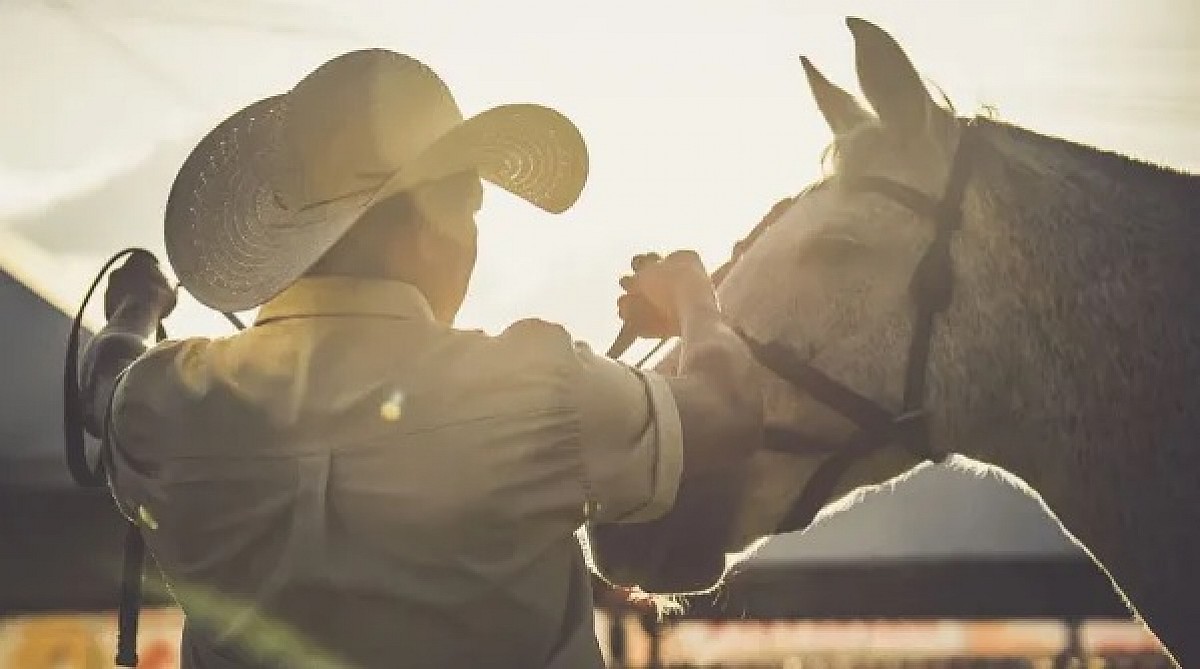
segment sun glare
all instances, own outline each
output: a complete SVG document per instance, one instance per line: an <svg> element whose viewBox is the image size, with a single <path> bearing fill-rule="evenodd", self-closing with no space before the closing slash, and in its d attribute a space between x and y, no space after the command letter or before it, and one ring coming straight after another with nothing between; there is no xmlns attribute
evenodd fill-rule
<svg viewBox="0 0 1200 669"><path fill-rule="evenodd" d="M446 4L352 0L336 5L310 0L300 3L288 27L254 32L261 15L248 12L244 25L232 27L157 10L149 15L90 7L87 18L123 44L119 52L90 39L62 12L36 7L3 9L4 47L21 66L0 73L13 99L60 110L37 124L0 123L0 185L50 179L56 186L13 210L0 209L0 220L53 255L93 258L97 268L106 250L137 243L161 254L161 208L175 168L195 139L223 116L255 98L283 90L330 54L365 46L385 46L421 58L443 75L468 115L497 104L532 101L554 106L576 121L590 144L590 180L577 206L563 216L542 215L506 194L489 193L481 218L481 258L460 324L496 332L517 318L535 315L562 322L577 336L600 348L616 330L616 281L635 252L691 247L713 267L726 259L732 245L773 203L818 177L821 148L830 140L806 87L797 56L808 55L833 81L856 91L851 41L842 20L848 15L864 16L886 27L905 46L917 66L966 115L993 104L1001 118L1184 168L1200 166L1200 140L1195 133L1159 131L1162 122L1185 126L1200 107L1193 82L1199 9L1184 0L1043 3L1027 0L999 3L853 1L842 3L727 2L665 3L616 2L584 7L551 2ZM224 320L185 299L169 324L175 333L218 335L230 331ZM104 221L86 225L53 212L112 183L131 193L84 210ZM38 276L65 304L77 303L82 272L68 280ZM168 156L135 187L121 184L169 144ZM49 40L61 46L53 58L28 61L25 47ZM69 73L72 81L99 77L109 85L65 88L54 84ZM221 44L198 63L193 54L200 44ZM83 127L108 127L106 133L81 132ZM7 110L18 121L24 106Z"/></svg>

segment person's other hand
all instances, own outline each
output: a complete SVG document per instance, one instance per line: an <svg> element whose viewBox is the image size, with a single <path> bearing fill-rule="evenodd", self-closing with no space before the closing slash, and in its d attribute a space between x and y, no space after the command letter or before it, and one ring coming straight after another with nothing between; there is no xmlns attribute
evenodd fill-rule
<svg viewBox="0 0 1200 669"><path fill-rule="evenodd" d="M105 294L105 314L110 320L120 307L132 304L155 312L156 321L160 321L170 314L176 304L176 293L160 270L157 261L151 253L139 249L130 255L122 265L110 274Z"/></svg>

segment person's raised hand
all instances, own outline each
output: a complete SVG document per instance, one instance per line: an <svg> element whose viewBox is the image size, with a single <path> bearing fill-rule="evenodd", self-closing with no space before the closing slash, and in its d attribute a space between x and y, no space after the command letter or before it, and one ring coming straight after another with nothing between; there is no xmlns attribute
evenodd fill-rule
<svg viewBox="0 0 1200 669"><path fill-rule="evenodd" d="M172 312L176 304L176 293L160 270L156 259L148 252L139 250L132 253L121 266L110 274L105 294L105 317L110 318L123 306L132 304L155 312L156 320L160 321Z"/></svg>
<svg viewBox="0 0 1200 669"><path fill-rule="evenodd" d="M618 299L618 313L635 335L651 338L665 338L679 335L682 321L698 310L716 312L717 304L711 280L698 255L693 250L675 251L664 258L652 253L635 256L631 263L633 274L622 277L619 284L626 292Z"/></svg>

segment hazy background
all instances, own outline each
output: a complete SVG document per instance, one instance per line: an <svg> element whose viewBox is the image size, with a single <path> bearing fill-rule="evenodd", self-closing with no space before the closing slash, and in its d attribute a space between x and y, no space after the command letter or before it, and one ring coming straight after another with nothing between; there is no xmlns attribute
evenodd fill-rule
<svg viewBox="0 0 1200 669"><path fill-rule="evenodd" d="M942 88L963 114L992 104L1000 118L1182 169L1200 170L1200 1L1191 0L830 1L646 2L393 2L362 0L0 0L0 259L57 302L73 309L101 260L121 246L142 245L161 251L161 212L174 173L195 142L223 117L259 97L284 90L319 63L342 51L371 46L389 47L424 60L444 77L468 116L500 102L533 101L556 107L576 121L590 145L592 174L578 206L560 217L544 214L505 194L490 190L481 218L481 263L459 325L495 331L517 318L534 315L564 323L579 337L602 347L615 331L616 280L633 252L695 247L712 266L726 259L732 244L780 198L794 193L819 174L818 157L829 136L814 107L797 58L805 53L834 80L856 91L851 40L842 18L852 14L874 21L897 37L923 73ZM226 332L229 326L188 304L170 322L175 334Z"/></svg>
<svg viewBox="0 0 1200 669"><path fill-rule="evenodd" d="M0 0L0 267L71 312L103 259L123 246L145 245L162 256L161 215L174 174L197 140L220 120L255 99L284 91L318 64L348 49L383 46L420 58L443 75L467 115L507 102L537 102L556 107L576 121L590 145L591 178L578 205L562 217L544 214L502 192L490 191L482 214L480 266L459 325L497 331L515 319L534 315L564 323L577 336L603 349L616 331L616 281L635 252L693 247L714 267L779 198L793 194L819 175L819 156L830 137L810 97L797 56L805 53L837 83L856 91L847 14L872 20L897 37L924 75L941 87L963 115L991 106L1000 119L1182 169L1200 172L1200 0L832 0L548 1L257 0ZM894 564L923 559L979 560L1082 557L1035 501L1000 481L941 467L925 469L888 494L871 495L852 512L773 541L755 557L756 564L793 562ZM0 335L20 333L0 369L16 368L1 423L12 481L43 470L61 479L57 373L63 342L10 315L0 313ZM175 335L228 333L225 321L186 299L167 324ZM927 648L949 633L961 647L979 648L959 627L943 626L920 637ZM163 623L143 619L143 637L178 640L178 619ZM1017 637L1001 634L990 642L1010 652ZM811 652L814 637L793 633L796 646ZM1127 638L1146 644L1144 630L1130 626ZM1066 631L1054 627L1053 650L1060 647ZM747 646L762 651L763 637L749 636ZM96 636L108 654L112 635ZM881 631L863 628L878 645Z"/></svg>

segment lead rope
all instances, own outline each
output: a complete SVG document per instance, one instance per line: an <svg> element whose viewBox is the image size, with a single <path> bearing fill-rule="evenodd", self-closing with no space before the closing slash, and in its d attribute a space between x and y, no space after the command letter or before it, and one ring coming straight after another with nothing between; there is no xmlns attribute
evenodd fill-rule
<svg viewBox="0 0 1200 669"><path fill-rule="evenodd" d="M84 433L84 418L78 379L78 356L83 319L85 310L99 284L116 263L127 256L148 252L138 248L126 248L113 255L103 266L87 290L82 303L73 320L67 343L64 370L64 437L66 462L71 476L78 486L88 488L102 486L106 483L102 460L98 460L94 468L88 463ZM166 336L160 325L157 333L160 339Z"/></svg>
<svg viewBox="0 0 1200 669"><path fill-rule="evenodd" d="M107 484L106 461L111 448L111 406L116 387L124 373L119 374L109 397L109 409L105 415L100 453L94 466L88 463L86 446L84 413L78 376L78 358L84 312L98 286L115 264L126 257L142 253L154 258L147 250L131 247L119 251L106 261L87 290L69 332L64 364L64 438L66 462L72 478L77 485L84 488L98 488ZM138 625L141 606L146 547L134 516L125 512L117 501L118 509L127 522L122 564L122 574L119 589L116 667L136 667L138 663L137 644ZM246 327L233 313L221 312L239 331ZM165 329L160 322L156 327L156 341L160 342L168 338Z"/></svg>

